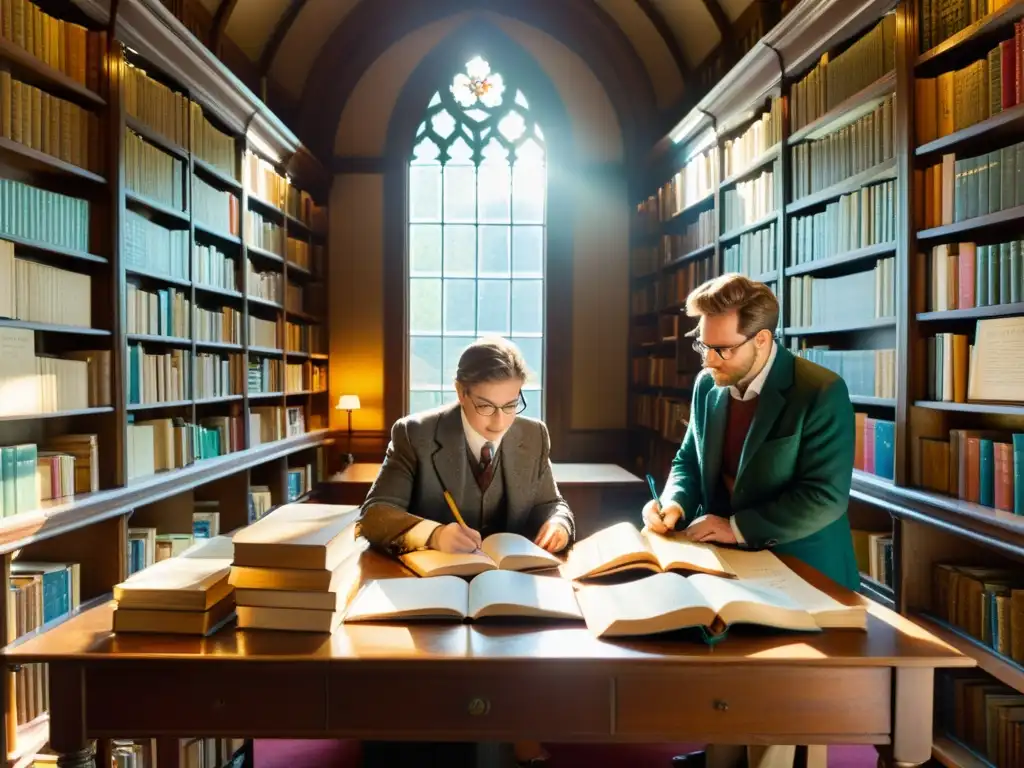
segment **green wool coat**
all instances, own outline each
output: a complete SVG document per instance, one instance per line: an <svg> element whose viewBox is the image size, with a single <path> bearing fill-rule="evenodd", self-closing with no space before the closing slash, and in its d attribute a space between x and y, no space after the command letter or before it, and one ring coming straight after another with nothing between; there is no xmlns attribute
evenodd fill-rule
<svg viewBox="0 0 1024 768"><path fill-rule="evenodd" d="M762 389L751 427L744 443L731 501L715 498L714 493L727 493L719 481L730 394L728 388L715 386L710 373L702 373L695 382L689 425L673 463L662 499L676 501L684 510L686 522L679 522L678 529L709 510L730 510L748 547L772 549L777 554L795 556L842 585L855 590L861 585L847 512L855 450L855 418L846 383L832 371L797 356L780 346Z"/></svg>

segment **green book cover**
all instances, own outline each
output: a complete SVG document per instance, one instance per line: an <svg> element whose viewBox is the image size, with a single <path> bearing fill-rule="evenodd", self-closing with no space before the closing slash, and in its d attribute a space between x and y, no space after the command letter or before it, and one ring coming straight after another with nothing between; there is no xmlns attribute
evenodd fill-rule
<svg viewBox="0 0 1024 768"><path fill-rule="evenodd" d="M29 512L38 508L40 502L37 481L37 449L35 444L22 444L15 447L17 480L16 485L16 507L17 513Z"/></svg>

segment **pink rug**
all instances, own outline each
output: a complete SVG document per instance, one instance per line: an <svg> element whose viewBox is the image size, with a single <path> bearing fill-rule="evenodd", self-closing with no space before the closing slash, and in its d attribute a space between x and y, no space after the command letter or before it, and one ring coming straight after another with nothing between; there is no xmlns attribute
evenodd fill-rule
<svg viewBox="0 0 1024 768"><path fill-rule="evenodd" d="M545 744L552 755L551 768L670 768L670 757L699 748L692 745L597 745L575 744L567 745ZM325 740L304 741L288 740L256 740L254 746L255 768L359 768L359 746L357 742ZM828 753L828 768L876 768L878 754L872 746L832 746Z"/></svg>

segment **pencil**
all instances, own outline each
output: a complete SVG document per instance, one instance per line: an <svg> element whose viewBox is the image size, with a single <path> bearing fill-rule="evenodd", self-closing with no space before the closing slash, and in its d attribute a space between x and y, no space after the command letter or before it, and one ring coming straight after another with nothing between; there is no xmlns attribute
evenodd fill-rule
<svg viewBox="0 0 1024 768"><path fill-rule="evenodd" d="M444 489L443 495L453 515L460 526L467 530L469 530L460 513L450 492Z"/></svg>

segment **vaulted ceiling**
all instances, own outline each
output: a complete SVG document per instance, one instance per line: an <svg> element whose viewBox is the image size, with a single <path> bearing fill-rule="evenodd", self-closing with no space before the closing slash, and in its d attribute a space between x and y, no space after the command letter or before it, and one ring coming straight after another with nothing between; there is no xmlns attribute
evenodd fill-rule
<svg viewBox="0 0 1024 768"><path fill-rule="evenodd" d="M510 16L539 28L572 49L589 65L615 102L635 103L639 111L665 112L683 100L691 74L729 34L733 23L755 0L197 0L209 16L207 43L222 55L227 46L245 69L270 83L272 88L295 106L305 140L326 149L345 100L362 74L387 48L418 27L455 13L478 9Z"/></svg>

